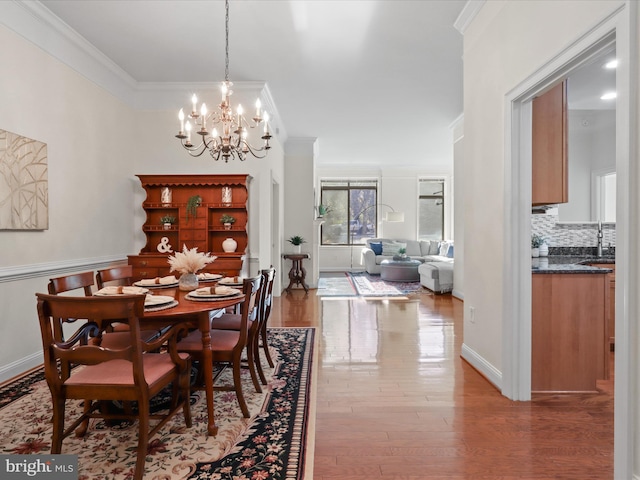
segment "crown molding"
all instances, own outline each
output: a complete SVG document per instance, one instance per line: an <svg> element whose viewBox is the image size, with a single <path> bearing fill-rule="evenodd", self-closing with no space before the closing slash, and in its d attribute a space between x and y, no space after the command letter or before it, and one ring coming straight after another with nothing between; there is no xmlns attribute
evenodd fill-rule
<svg viewBox="0 0 640 480"><path fill-rule="evenodd" d="M460 33L464 35L465 31L468 26L473 20L482 8L486 1L487 0L468 0L466 4L454 23L454 28L456 28Z"/></svg>
<svg viewBox="0 0 640 480"><path fill-rule="evenodd" d="M0 23L83 76L112 94L128 105L133 105L136 81L122 69L68 25L55 15L39 1L12 0L7 2L0 2Z"/></svg>
<svg viewBox="0 0 640 480"><path fill-rule="evenodd" d="M0 2L0 23L108 92L135 110L176 110L182 102L188 102L193 92L198 91L202 95L217 91L217 84L210 82L138 82L77 32L48 9L41 1L13 0ZM269 88L265 82L234 82L233 89L242 100L252 102L254 98L260 98L264 109L269 112L272 134L277 137L280 143L284 144L287 135Z"/></svg>

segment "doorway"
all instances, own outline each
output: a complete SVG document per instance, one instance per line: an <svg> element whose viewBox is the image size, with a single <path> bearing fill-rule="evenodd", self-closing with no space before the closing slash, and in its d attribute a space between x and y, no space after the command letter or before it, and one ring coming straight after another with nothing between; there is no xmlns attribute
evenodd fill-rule
<svg viewBox="0 0 640 480"><path fill-rule="evenodd" d="M616 87L618 98L616 113L616 169L617 173L616 232L616 252L619 258L630 259L617 265L616 280L616 334L615 397L614 466L616 478L632 478L634 453L632 438L633 426L627 419L635 417L634 403L635 391L634 367L631 362L636 333L630 323L630 312L637 312L637 299L629 293L638 290L637 280L630 268L637 255L629 249L635 242L634 224L637 206L630 203L629 197L636 180L630 173L630 158L637 155L636 144L631 134L631 120L636 114L631 94L631 80L636 62L635 57L631 55L631 35L628 28L631 8L629 3L600 23L511 91L506 97L506 137L505 188L508 196L505 206L505 245L509 246L504 268L503 343L503 394L514 400L531 400L531 263L529 241L531 233L530 217L531 195L531 102L534 96L567 76L599 52L615 43L618 58L623 66L617 70Z"/></svg>

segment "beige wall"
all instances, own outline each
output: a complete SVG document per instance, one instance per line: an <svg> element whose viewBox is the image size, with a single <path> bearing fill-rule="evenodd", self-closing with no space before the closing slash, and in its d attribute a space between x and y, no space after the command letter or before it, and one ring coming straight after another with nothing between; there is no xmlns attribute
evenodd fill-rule
<svg viewBox="0 0 640 480"><path fill-rule="evenodd" d="M176 113L179 107L188 104L188 96L164 91L157 102L158 110L137 110L73 69L0 23L0 128L48 143L49 229L41 232L0 231L0 301L3 311L0 323L0 382L41 362L41 342L37 322L34 292L46 292L48 279L76 271L94 270L126 260L126 255L138 253L145 243L141 228L145 220L142 208L144 193L135 174L171 173L247 173L253 177L250 186L250 241L249 272L254 273L259 269L279 264L272 257L271 236L282 237L282 225L272 225L271 204L282 210L284 202L271 200L272 182L284 183L284 151L278 139L274 138L268 159L216 163L206 154L198 158L190 158L174 137L177 127ZM62 56L75 54L73 48L66 45L61 48ZM12 4L0 5L5 13L13 15ZM130 99L137 93L131 89Z"/></svg>
<svg viewBox="0 0 640 480"><path fill-rule="evenodd" d="M132 110L99 87L11 31L0 25L0 128L47 143L48 148L49 216L49 229L44 231L0 231L0 264L4 274L0 281L0 301L3 311L0 327L0 366L5 367L33 355L40 362L37 352L41 350L34 291L46 292L47 272L40 276L38 272L45 271L52 265L70 270L77 264L121 257L133 249L133 239L130 234L133 216L133 190L128 178L133 174L132 149ZM13 274L14 281L4 281L8 274Z"/></svg>
<svg viewBox="0 0 640 480"><path fill-rule="evenodd" d="M489 1L485 5L464 34L464 168L460 182L465 187L463 212L465 244L464 278L465 286L465 317L468 321L470 307L475 308L475 324L465 320L464 343L498 371L503 369L502 347L503 263L504 202L505 142L505 98L510 91L620 5L619 1L590 1L586 2L566 1ZM487 263L488 251L491 255L491 263Z"/></svg>
<svg viewBox="0 0 640 480"><path fill-rule="evenodd" d="M526 255L506 255L513 251L523 253L528 241L520 228L505 224L506 212L514 211L521 215L529 205L515 204L521 198L510 189L525 186L526 176L518 171L506 146L523 146L511 136L511 125L505 125L510 100L531 90L551 74L553 69L563 70L571 63L566 52L577 55L587 41L593 44L616 26L617 50L623 61L617 74L622 94L619 98L616 137L618 177L617 243L616 300L616 342L615 445L615 479L640 478L640 422L638 413L637 366L638 337L637 324L640 308L637 298L640 257L637 251L640 172L638 168L638 93L640 75L638 63L640 13L636 1L557 1L487 1L464 34L464 178L458 180L465 188L464 204L465 250L464 274L465 292L464 352L480 364L483 372L495 373L497 383L527 374L512 367L514 334L503 340L505 326L525 337L525 342L514 341L516 349L526 350L526 329L516 328L528 322L526 293L519 289L527 284L520 278L510 279L510 290L518 299L521 318L504 318L505 306L514 306L513 298L504 298L505 285L504 272L523 272L529 276ZM523 237L517 246L505 245L504 238ZM512 166L519 178L520 184L512 185ZM475 310L475 321L471 322L470 308Z"/></svg>

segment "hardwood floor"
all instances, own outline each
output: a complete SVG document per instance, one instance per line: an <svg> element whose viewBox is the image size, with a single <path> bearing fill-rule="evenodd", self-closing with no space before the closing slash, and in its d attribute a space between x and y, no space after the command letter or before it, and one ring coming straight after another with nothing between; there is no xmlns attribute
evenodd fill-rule
<svg viewBox="0 0 640 480"><path fill-rule="evenodd" d="M313 289L306 296L301 289L275 299L270 326L314 326L318 328L319 346L318 397L316 426L314 480L349 480L488 479L613 479L613 381L603 382L601 394L538 396L531 402L514 402L507 399L461 358L463 303L449 295L420 294L407 300L319 299Z"/></svg>

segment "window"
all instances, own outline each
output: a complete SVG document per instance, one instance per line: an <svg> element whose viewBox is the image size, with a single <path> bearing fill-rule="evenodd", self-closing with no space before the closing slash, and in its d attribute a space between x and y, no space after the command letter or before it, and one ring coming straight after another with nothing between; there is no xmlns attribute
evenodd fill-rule
<svg viewBox="0 0 640 480"><path fill-rule="evenodd" d="M444 179L420 179L419 184L418 217L419 217L418 236L418 240L437 240L439 241L444 239Z"/></svg>
<svg viewBox="0 0 640 480"><path fill-rule="evenodd" d="M364 244L366 238L374 238L377 234L377 181L364 181L321 181L321 203L328 206L329 210L324 217L324 222L321 228L321 245L341 245Z"/></svg>

